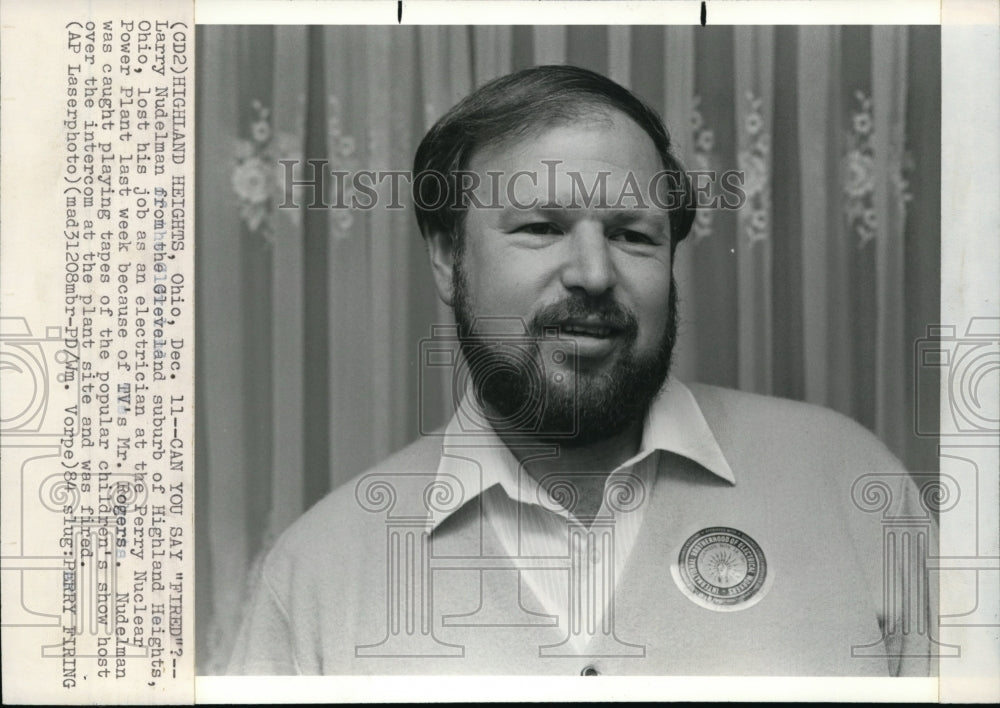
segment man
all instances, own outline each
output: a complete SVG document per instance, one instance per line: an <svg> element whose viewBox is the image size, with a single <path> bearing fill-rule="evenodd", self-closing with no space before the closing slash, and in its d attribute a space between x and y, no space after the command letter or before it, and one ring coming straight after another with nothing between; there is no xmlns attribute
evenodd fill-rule
<svg viewBox="0 0 1000 708"><path fill-rule="evenodd" d="M673 253L693 222L691 194L658 116L630 92L598 74L574 67L537 67L490 82L457 105L430 130L415 155L415 173L442 177L418 180L417 211L440 298L454 310L463 359L450 358L449 338L432 338L424 355L456 368L458 411L442 433L427 435L321 501L281 537L264 563L255 598L232 659L233 672L267 674L367 673L893 675L929 672L929 594L923 572L930 525L908 530L904 546L883 529L888 514L920 519L911 481L881 443L855 423L810 405L679 382L668 375L678 316L672 272Z"/></svg>

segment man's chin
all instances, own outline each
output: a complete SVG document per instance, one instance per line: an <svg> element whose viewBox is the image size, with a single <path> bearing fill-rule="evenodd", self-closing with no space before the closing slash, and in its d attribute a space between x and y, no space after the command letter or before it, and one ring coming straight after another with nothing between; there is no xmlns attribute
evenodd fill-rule
<svg viewBox="0 0 1000 708"><path fill-rule="evenodd" d="M514 437L529 436L535 439L556 442L571 447L583 446L613 437L641 423L656 392L652 390L663 372L637 370L623 363L624 354L616 352L606 357L574 357L558 367L549 367L545 374L544 402L536 399L535 403L511 394L516 391L528 392L522 382L512 382L480 391L480 399L493 413L493 420L511 422L510 426L496 425L497 432ZM522 415L533 408L536 414ZM631 369L629 377L624 370Z"/></svg>
<svg viewBox="0 0 1000 708"><path fill-rule="evenodd" d="M645 408L633 408L609 395L607 390L608 378L601 375L601 382L587 381L588 376L581 376L577 383L579 388L572 390L563 389L557 397L549 399L546 410L533 433L534 437L572 447L589 445L615 436L630 428L632 424L639 423L646 413Z"/></svg>

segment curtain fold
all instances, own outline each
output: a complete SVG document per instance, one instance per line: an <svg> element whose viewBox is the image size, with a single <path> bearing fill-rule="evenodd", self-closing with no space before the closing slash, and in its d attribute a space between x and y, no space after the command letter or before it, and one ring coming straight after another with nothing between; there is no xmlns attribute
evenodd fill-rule
<svg viewBox="0 0 1000 708"><path fill-rule="evenodd" d="M376 209L365 214L366 230L364 241L369 249L367 300L372 304L368 326L370 334L369 393L371 416L369 422L372 432L372 458L381 459L390 454L393 428L393 384L394 332L396 328L392 303L397 302L402 292L397 292L397 272L393 250L394 236L391 229L391 211ZM366 35L365 48L369 78L366 116L391 116L392 69L391 38L386 28L379 27L364 30ZM392 147L390 143L391 126L388 121L368 120L366 145L368 152L366 163L367 169L388 169ZM338 344L344 346L342 338Z"/></svg>
<svg viewBox="0 0 1000 708"><path fill-rule="evenodd" d="M529 65L571 63L595 69L630 87L663 115L683 164L695 172L741 170L746 201L737 209L702 208L674 263L682 305L674 371L682 378L806 400L838 410L872 429L912 469L936 469L936 447L912 430L915 395L937 396L934 381L915 381L912 342L937 318L939 174L939 101L939 37L935 28L877 27L260 27L199 27L198 68L198 535L198 657L200 673L223 672L261 558L276 536L321 496L417 437L444 424L453 411L452 371L421 362L420 343L454 318L436 294L404 180L400 209L347 209L355 193L337 172L408 170L422 134L454 103L492 78ZM374 188L383 205L392 197L387 179ZM289 188L288 177L316 186Z"/></svg>
<svg viewBox="0 0 1000 708"><path fill-rule="evenodd" d="M373 307L370 285L370 252L372 245L364 232L367 213L348 208L354 194L347 177L331 178L328 185L330 209L315 215L327 221L329 248L327 255L327 292L328 320L326 330L329 371L328 381L315 384L328 386L328 408L329 463L324 471L328 476L327 489L340 483L342 469L363 469L371 460L375 442L372 421L384 405L380 387L373 385L375 367L383 362L373 360ZM368 168L370 143L367 127L381 122L369 119L368 95L370 84L366 50L370 30L347 27L323 28L322 40L325 52L326 93L320 99L325 105L326 151L318 156L326 159L330 171L346 173ZM352 414L344 415L345 406L355 405ZM356 406L357 401L372 401L364 406Z"/></svg>
<svg viewBox="0 0 1000 708"><path fill-rule="evenodd" d="M272 283L272 347L274 362L270 372L274 394L273 409L282 414L273 416L274 439L271 466L273 470L288 470L289 474L274 474L271 483L272 503L268 527L270 535L275 536L301 513L301 503L304 493L303 458L304 430L303 368L305 364L302 352L304 317L304 294L302 288L288 286L304 280L304 241L301 226L301 213L297 210L274 210L275 232L271 237L274 259L274 275ZM307 65L300 48L306 42L306 29L301 27L280 27L275 29L275 68L272 80L273 109L271 119L275 142L280 145L283 159L300 159L305 152Z"/></svg>
<svg viewBox="0 0 1000 708"><path fill-rule="evenodd" d="M877 302L876 359L874 369L876 374L875 431L890 448L899 449L903 444L905 398L903 389L907 382L899 373L905 370L906 351L904 299L898 296L904 289L904 231L906 188L903 176L906 107L907 39L905 30L894 27L875 27L872 31L873 138L872 143L875 159L874 209L880 220L877 242Z"/></svg>
<svg viewBox="0 0 1000 708"><path fill-rule="evenodd" d="M241 618L239 606L253 550L246 533L246 436L244 428L243 359L232 354L243 349L242 325L245 304L241 296L242 221L232 218L233 208L229 185L234 178L226 142L238 139L231 129L239 123L240 93L231 68L238 65L239 32L223 32L203 44L199 53L199 92L214 98L213 102L199 101L197 156L198 179L209 187L196 202L196 217L203 230L211 223L211 239L201 239L196 259L197 281L197 395L200 402L196 434L202 454L196 462L196 496L199 542L198 637L199 655L205 658L200 668L213 673L221 669L231 647L231 629ZM212 146L222 146L211 159ZM211 198L212 194L226 196L220 200Z"/></svg>
<svg viewBox="0 0 1000 708"><path fill-rule="evenodd" d="M608 30L608 75L611 79L628 88L632 88L631 75L632 66L631 59L631 34L632 28L627 26L610 26Z"/></svg>
<svg viewBox="0 0 1000 708"><path fill-rule="evenodd" d="M567 27L558 26L535 26L533 30L533 60L536 65L564 64L566 60Z"/></svg>
<svg viewBox="0 0 1000 708"><path fill-rule="evenodd" d="M743 186L748 199L738 213L738 232L736 238L738 305L738 384L740 389L768 394L772 389L772 348L771 271L772 225L771 178L773 170L771 154L773 123L773 73L774 31L772 27L739 27L734 30L734 61L737 150L737 163L745 178Z"/></svg>
<svg viewBox="0 0 1000 708"><path fill-rule="evenodd" d="M829 346L830 288L827 271L832 238L839 237L838 230L830 225L831 206L837 201L830 196L836 193L837 178L830 166L835 162L830 133L831 123L826 119L831 113L831 83L835 42L831 28L821 26L800 28L797 49L798 139L801 181L802 279L809 287L802 292L805 395L808 400L829 406L830 396L827 375Z"/></svg>
<svg viewBox="0 0 1000 708"><path fill-rule="evenodd" d="M479 86L493 79L511 72L512 68L512 33L510 27L502 27L490 26L480 27L473 28L474 38L473 50L475 57L475 84Z"/></svg>

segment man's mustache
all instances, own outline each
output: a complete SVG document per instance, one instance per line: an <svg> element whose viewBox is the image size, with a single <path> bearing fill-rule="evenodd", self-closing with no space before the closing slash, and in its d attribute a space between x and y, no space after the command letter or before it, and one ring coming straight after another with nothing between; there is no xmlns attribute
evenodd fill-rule
<svg viewBox="0 0 1000 708"><path fill-rule="evenodd" d="M617 335L632 339L636 337L638 330L638 319L632 312L623 306L610 294L595 296L577 294L546 306L534 315L530 321L529 332L535 336L541 336L546 328L564 326L568 323L585 321L598 323L602 326L615 330Z"/></svg>

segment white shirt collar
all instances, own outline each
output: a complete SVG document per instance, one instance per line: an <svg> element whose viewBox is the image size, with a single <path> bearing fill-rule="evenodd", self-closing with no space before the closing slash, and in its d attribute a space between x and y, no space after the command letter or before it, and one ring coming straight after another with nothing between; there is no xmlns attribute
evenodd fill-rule
<svg viewBox="0 0 1000 708"><path fill-rule="evenodd" d="M442 454L437 471L438 480L447 477L460 482L463 500L448 511L431 511L431 528L435 528L465 503L498 484L513 499L526 503L538 504L548 496L528 475L518 475L520 467L517 459L492 429L470 433L455 414L446 428L442 444ZM645 420L640 447L636 454L617 469L628 467L657 450L674 453L690 459L731 484L736 484L733 472L692 393L682 382L670 376L654 400ZM465 406L474 402L474 397L467 394L460 406ZM547 446L539 443L540 450Z"/></svg>

